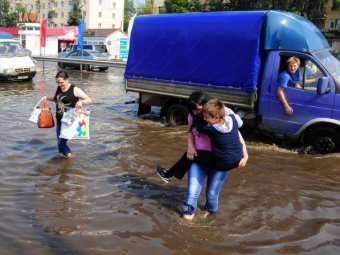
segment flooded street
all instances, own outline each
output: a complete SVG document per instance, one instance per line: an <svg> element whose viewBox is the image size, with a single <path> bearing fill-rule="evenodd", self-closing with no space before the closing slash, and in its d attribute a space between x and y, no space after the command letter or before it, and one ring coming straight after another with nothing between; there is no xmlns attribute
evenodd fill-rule
<svg viewBox="0 0 340 255"><path fill-rule="evenodd" d="M75 155L74 159L67 160L58 156L55 129L40 129L28 119L33 108L43 95L53 95L56 89L55 76L57 68L55 63L45 63L45 73L40 62L39 71L32 83L0 83L1 108L0 113L0 135L2 145L0 149L0 245L1 255L13 254L86 254L90 255L103 254L261 254L340 254L340 154L321 156L299 154L294 150L289 150L267 142L246 138L250 158L246 168L232 171L221 192L219 213L206 217L200 209L193 222L186 222L180 217L181 205L186 191L186 178L181 181L174 179L167 185L161 181L155 170L157 163L169 168L186 150L186 127L166 127L163 120L158 117L159 109L153 109L152 113L142 118L137 117L137 105L124 103L135 99L139 95L125 92L123 82L123 69L110 68L108 73L86 72L82 74L77 70L69 70L71 83L82 88L95 102L87 108L91 109L90 124L91 141L69 141L69 145ZM200 200L200 205L204 204L204 192Z"/></svg>

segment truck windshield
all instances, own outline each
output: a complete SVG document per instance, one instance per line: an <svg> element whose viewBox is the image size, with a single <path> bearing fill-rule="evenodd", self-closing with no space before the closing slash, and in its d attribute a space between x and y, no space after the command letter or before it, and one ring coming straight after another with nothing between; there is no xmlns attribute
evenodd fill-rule
<svg viewBox="0 0 340 255"><path fill-rule="evenodd" d="M323 51L315 54L316 56L327 70L332 76L334 78L338 88L340 87L340 64L339 60L328 51Z"/></svg>
<svg viewBox="0 0 340 255"><path fill-rule="evenodd" d="M25 49L20 43L16 42L0 42L0 56L26 56L27 54L26 50Z"/></svg>

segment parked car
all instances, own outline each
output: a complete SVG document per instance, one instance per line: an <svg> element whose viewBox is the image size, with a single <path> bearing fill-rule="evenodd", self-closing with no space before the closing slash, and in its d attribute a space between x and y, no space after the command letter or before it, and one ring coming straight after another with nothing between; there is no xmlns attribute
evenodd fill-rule
<svg viewBox="0 0 340 255"><path fill-rule="evenodd" d="M30 56L30 52L26 49L18 42L12 39L6 39L11 37L11 35L0 33L0 81L29 81L33 79L36 74L36 69L34 61Z"/></svg>
<svg viewBox="0 0 340 255"><path fill-rule="evenodd" d="M81 59L90 60L105 61L109 61L109 56L111 56L107 53L97 51L83 50L75 50L66 55L64 58L75 59L83 60ZM108 66L102 66L86 64L82 64L82 69L87 70L87 71L96 69L100 71L104 71L108 69ZM80 68L80 63L74 63L58 62L58 66L61 68L69 67L74 68Z"/></svg>
<svg viewBox="0 0 340 255"><path fill-rule="evenodd" d="M87 50L103 52L107 53L108 51L106 47L106 45L94 45L84 44L83 46L83 50ZM58 53L58 57L64 57L71 52L77 50L77 44L69 44L65 49Z"/></svg>

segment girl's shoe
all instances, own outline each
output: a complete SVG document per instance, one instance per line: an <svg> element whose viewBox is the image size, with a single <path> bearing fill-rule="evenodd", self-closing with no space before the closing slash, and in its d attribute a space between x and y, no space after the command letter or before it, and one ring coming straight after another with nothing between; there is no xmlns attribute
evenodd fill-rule
<svg viewBox="0 0 340 255"><path fill-rule="evenodd" d="M158 165L157 168L157 172L161 179L166 183L167 183L171 181L171 177L168 177L167 174L168 169L162 167Z"/></svg>

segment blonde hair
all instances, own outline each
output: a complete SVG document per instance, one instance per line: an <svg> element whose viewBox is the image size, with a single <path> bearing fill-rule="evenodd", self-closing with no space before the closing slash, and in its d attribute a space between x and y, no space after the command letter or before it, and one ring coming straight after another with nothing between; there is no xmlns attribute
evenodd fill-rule
<svg viewBox="0 0 340 255"><path fill-rule="evenodd" d="M208 101L208 102L204 104L203 109L203 114L206 115L207 115L213 118L217 117L222 119L223 118L225 117L225 107L223 103L219 100L215 98Z"/></svg>
<svg viewBox="0 0 340 255"><path fill-rule="evenodd" d="M287 60L287 64L289 64L287 65L295 63L299 65L300 67L300 59L296 57L293 56L291 57Z"/></svg>

